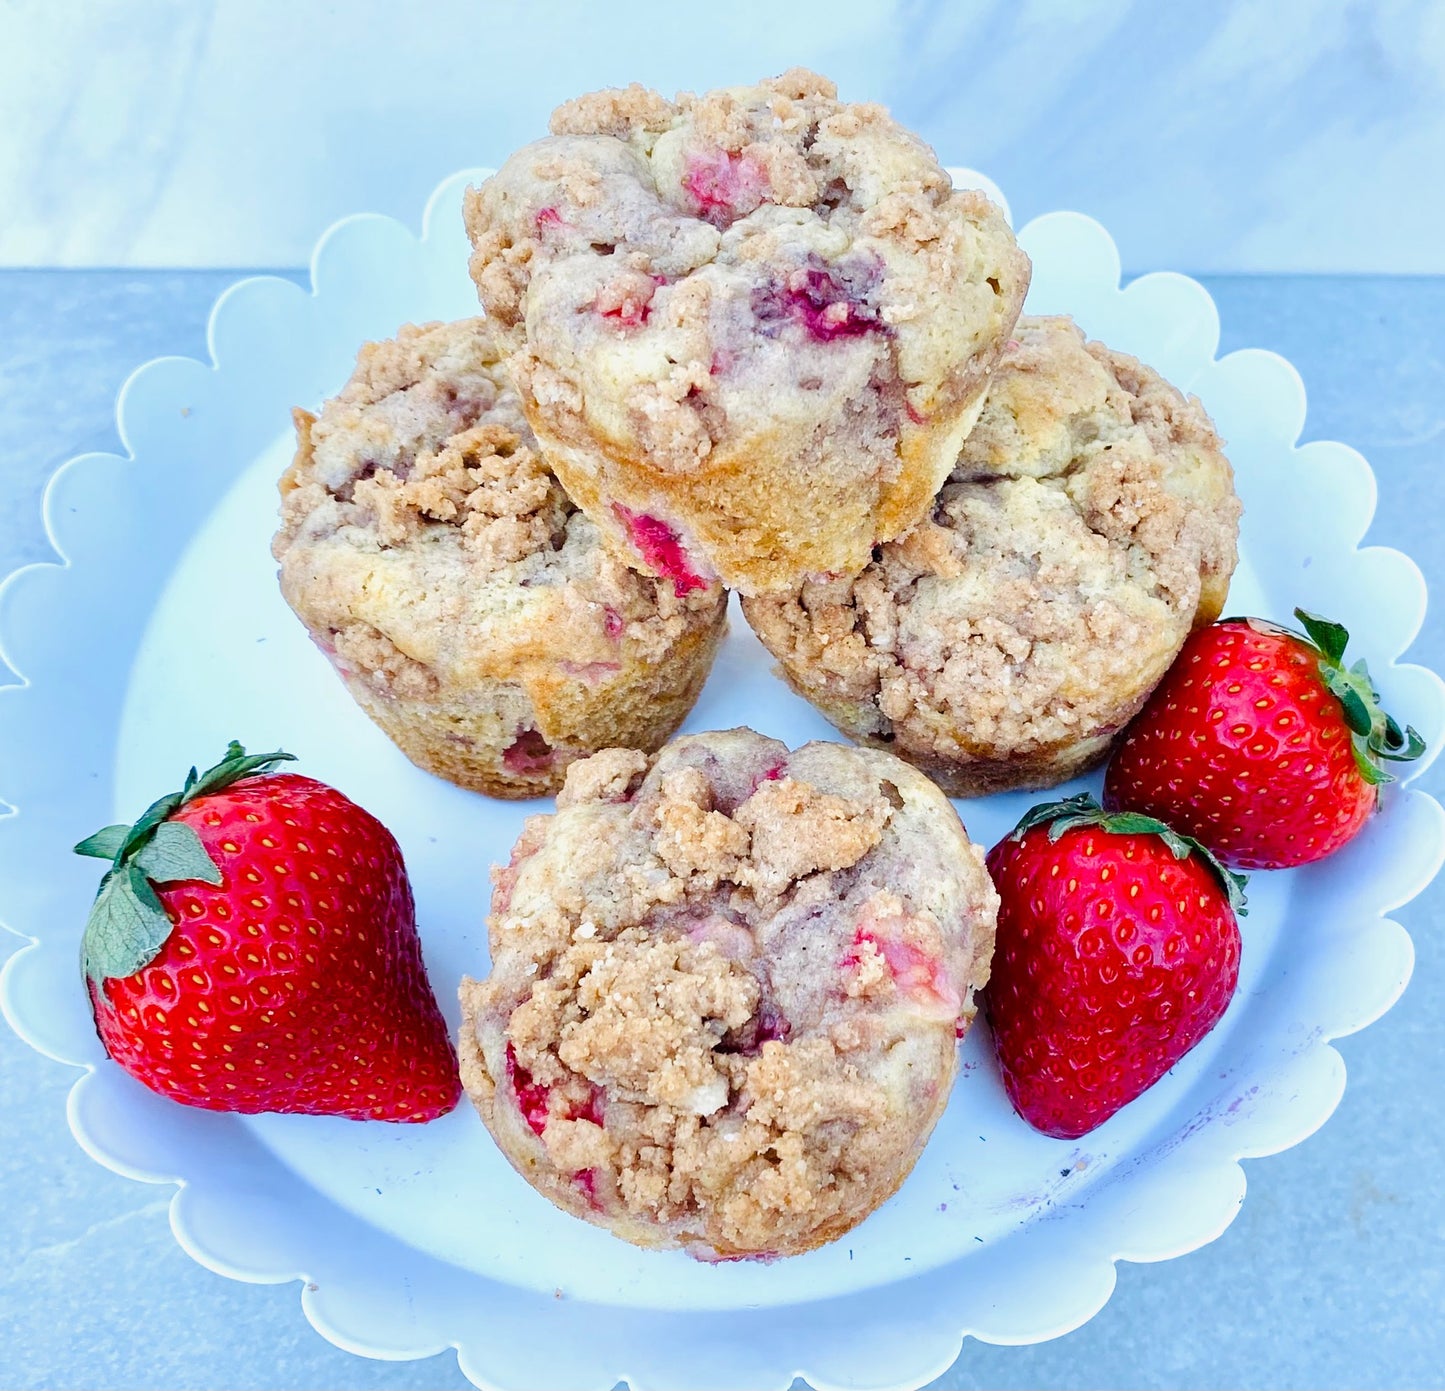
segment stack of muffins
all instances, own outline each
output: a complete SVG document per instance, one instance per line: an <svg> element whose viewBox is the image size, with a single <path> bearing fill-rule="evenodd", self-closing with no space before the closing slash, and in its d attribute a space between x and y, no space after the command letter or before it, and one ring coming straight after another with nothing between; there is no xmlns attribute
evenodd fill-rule
<svg viewBox="0 0 1445 1391"><path fill-rule="evenodd" d="M354 377L317 417L298 411L299 454L283 481L283 524L274 544L285 595L364 708L416 764L462 785L507 798L556 793L571 762L610 745L655 751L690 710L717 651L729 587L791 685L850 737L911 760L955 796L1052 785L1096 764L1163 674L1192 626L1217 617L1234 563L1239 510L1229 465L1205 412L1141 363L1090 342L1067 319L1019 319L1030 267L1000 212L981 193L955 190L930 149L876 105L841 104L828 80L799 70L753 87L668 99L639 87L588 94L557 109L549 136L519 151L465 201L473 275L487 317L415 328L363 349Z"/></svg>
<svg viewBox="0 0 1445 1391"><path fill-rule="evenodd" d="M1068 318L1019 318L1031 269L999 210L980 193L955 189L929 148L876 106L841 104L826 79L797 70L769 82L670 101L640 87L579 97L465 201L482 318L412 328L362 350L354 377L316 416L300 410L275 550L284 594L361 705L418 766L502 798L562 793L557 816L532 819L494 883L491 978L463 983L462 1071L469 1093L510 1162L558 1205L641 1244L680 1245L711 1258L799 1252L845 1232L902 1183L944 1106L991 955L997 902L981 856L943 796L1051 786L1101 762L1196 627L1218 616L1234 565L1240 508L1220 443L1204 410L1136 360L1089 341ZM816 743L794 753L749 731L692 736L656 754L696 701L723 632L729 588L791 686L864 749Z"/></svg>

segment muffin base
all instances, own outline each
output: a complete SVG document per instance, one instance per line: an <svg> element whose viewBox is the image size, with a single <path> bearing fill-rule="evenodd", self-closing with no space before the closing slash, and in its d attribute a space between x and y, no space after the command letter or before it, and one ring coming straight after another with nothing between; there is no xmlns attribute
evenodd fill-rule
<svg viewBox="0 0 1445 1391"><path fill-rule="evenodd" d="M835 453L822 444L808 460L785 451L761 467L755 440L746 450L717 451L686 477L666 473L642 457L595 438L584 416L556 404L541 406L530 387L547 370L520 359L517 373L524 413L566 493L600 530L615 553L625 555L636 569L684 584L715 577L744 595L788 590L813 574L856 574L866 566L873 546L898 537L922 517L957 461L959 448L983 410L988 377L1003 343L983 351L960 372L951 392L942 395L926 426L904 423L897 445L896 478L872 487L848 468L846 441L839 439ZM658 520L677 541L676 559L660 565L658 553L640 545L628 522L628 515Z"/></svg>
<svg viewBox="0 0 1445 1391"><path fill-rule="evenodd" d="M775 669L794 692L814 706L839 732L859 745L895 755L925 773L950 797L968 799L1001 792L1047 790L1102 766L1129 722L1146 701L1153 685L1136 701L1125 707L1105 726L1078 740L1043 745L999 758L983 754L971 757L934 757L928 750L912 748L892 733L875 731L881 716L873 703L834 699L800 679L781 662Z"/></svg>
<svg viewBox="0 0 1445 1391"><path fill-rule="evenodd" d="M710 625L688 630L671 646L663 663L648 666L635 661L594 688L558 672L537 682L545 698L537 702L520 682L485 678L465 692L411 698L381 691L363 676L337 671L352 698L415 766L455 784L496 798L518 800L552 796L562 788L568 766L603 747L618 746L654 753L675 732L698 699L727 626L726 605L720 605Z"/></svg>
<svg viewBox="0 0 1445 1391"><path fill-rule="evenodd" d="M840 1213L782 1251L764 1252L729 1245L711 1238L678 1236L621 1209L608 1213L605 1220L581 1197L575 1184L558 1172L538 1162L535 1138L514 1107L496 1105L497 1085L486 1065L475 1027L479 1017L475 993L462 988L462 1021L457 1040L460 1075L465 1091L502 1154L520 1177L563 1212L604 1228L627 1243L650 1250L683 1250L700 1261L715 1263L743 1260L769 1260L803 1254L834 1242L896 1194L912 1172L947 1105L957 1073L956 1060L947 1087L940 1088L931 1114L920 1127L920 1139L911 1157L870 1193L863 1213Z"/></svg>

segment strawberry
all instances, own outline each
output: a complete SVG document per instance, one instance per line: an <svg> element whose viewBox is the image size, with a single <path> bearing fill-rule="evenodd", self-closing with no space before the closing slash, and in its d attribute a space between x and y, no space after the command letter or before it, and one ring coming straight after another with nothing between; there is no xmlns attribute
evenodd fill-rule
<svg viewBox="0 0 1445 1391"><path fill-rule="evenodd" d="M1297 608L1305 635L1253 618L1222 620L1191 635L1171 669L1125 735L1105 776L1105 806L1125 807L1159 817L1206 846L1225 864L1251 869L1292 867L1323 858L1348 842L1378 808L1382 786L1393 780L1382 764L1417 759L1426 747L1414 728L1404 730L1383 710L1363 660L1345 668L1346 628Z"/></svg>
<svg viewBox="0 0 1445 1391"><path fill-rule="evenodd" d="M1218 1023L1237 984L1241 945L1236 913L1243 911L1243 877L1226 871L1207 851L1153 818L1134 813L1106 814L1088 793L1032 808L989 854L987 864L1001 899L993 966L984 997L1006 1090L1019 1116L1047 1135L1074 1139L1099 1125L1158 1080Z"/></svg>
<svg viewBox="0 0 1445 1391"><path fill-rule="evenodd" d="M270 771L290 754L249 755L234 741L221 762L199 776L193 767L182 790L157 800L134 825L109 826L75 847L77 853L110 860L84 932L82 962L99 1036L111 1057L146 1086L175 1100L216 1111L330 1113L355 1119L426 1121L450 1111L461 1096L456 1057L425 973L410 887L397 842L377 820L334 789L307 777Z"/></svg>

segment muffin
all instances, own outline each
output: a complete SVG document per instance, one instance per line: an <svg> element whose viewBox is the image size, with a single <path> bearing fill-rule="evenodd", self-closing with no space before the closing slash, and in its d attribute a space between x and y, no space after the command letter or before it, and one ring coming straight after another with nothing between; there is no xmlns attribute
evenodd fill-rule
<svg viewBox="0 0 1445 1391"><path fill-rule="evenodd" d="M640 1246L682 1247L704 1260L778 1256L807 1251L846 1232L900 1187L946 1104L957 1068L955 1044L974 1016L974 993L987 980L998 903L982 859L949 803L926 778L890 755L819 742L798 750L745 729L679 738L654 757L613 749L571 767L556 815L531 818L496 883L489 923L493 968L486 981L463 980L460 1054L463 1083L499 1147L523 1177L556 1205Z"/></svg>
<svg viewBox="0 0 1445 1391"><path fill-rule="evenodd" d="M1052 786L1099 763L1166 671L1192 628L1218 617L1234 566L1241 508L1220 442L1199 400L1186 397L1137 360L1089 341L1068 318L1023 318L992 380L985 407L929 517L900 541L879 547L861 576L807 581L789 594L748 598L743 612L794 688L848 736L906 757L958 797Z"/></svg>
<svg viewBox="0 0 1445 1391"><path fill-rule="evenodd" d="M500 797L534 797L557 791L571 762L613 744L655 750L676 728L698 697L725 625L726 594L715 584L686 585L639 574L604 546L596 528L573 506L539 454L505 375L488 324L475 320L404 327L395 339L363 346L352 379L319 413L295 412L299 450L281 481L282 522L273 544L283 594L364 710L415 764L455 783Z"/></svg>
<svg viewBox="0 0 1445 1391"><path fill-rule="evenodd" d="M1019 313L1030 269L1000 211L978 192L955 191L931 150L878 106L841 104L830 81L799 69L756 85L668 99L638 86L595 93L563 105L552 115L551 135L517 152L465 202L472 271L483 304L510 348L523 408L562 484L605 535L651 572L685 581L715 576L744 593L790 588L817 572L857 574L876 542L897 536L925 514L977 412L989 373Z"/></svg>

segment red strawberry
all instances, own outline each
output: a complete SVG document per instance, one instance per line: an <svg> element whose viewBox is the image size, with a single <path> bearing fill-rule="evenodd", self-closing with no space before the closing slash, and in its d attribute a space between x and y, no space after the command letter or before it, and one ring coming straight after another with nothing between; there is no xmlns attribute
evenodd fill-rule
<svg viewBox="0 0 1445 1391"><path fill-rule="evenodd" d="M290 754L249 755L233 741L223 761L199 777L193 767L182 791L156 801L133 826L109 826L75 847L78 853L111 860L85 930L81 957L99 1034L111 1057L146 1086L178 1101L218 1111L331 1113L356 1119L425 1121L449 1112L461 1096L455 1053L425 974L409 884L397 842L377 820L334 789L306 777L270 772Z"/></svg>
<svg viewBox="0 0 1445 1391"><path fill-rule="evenodd" d="M613 509L645 563L660 576L672 579L676 597L682 598L695 589L707 589L709 581L696 571L677 533L660 518L635 512L618 503L613 503Z"/></svg>
<svg viewBox="0 0 1445 1391"><path fill-rule="evenodd" d="M1209 1032L1225 1011L1237 983L1241 944L1235 911L1243 911L1243 878L1225 871L1206 851L1153 818L1131 813L1106 815L1088 794L1033 808L988 855L988 866L1001 899L995 953L985 1001L1006 1089L1019 1116L1048 1135L1073 1139L1099 1125L1158 1080Z"/></svg>
<svg viewBox="0 0 1445 1391"><path fill-rule="evenodd" d="M1255 618L1227 619L1195 632L1120 744L1105 778L1105 805L1131 808L1163 819L1209 848L1223 863L1246 868L1278 868L1302 865L1334 852L1351 839L1378 807L1381 785L1392 780L1382 762L1415 760L1426 747L1412 727L1404 730L1383 711L1363 660L1346 669L1342 661L1349 633L1341 626L1296 608L1307 637Z"/></svg>

